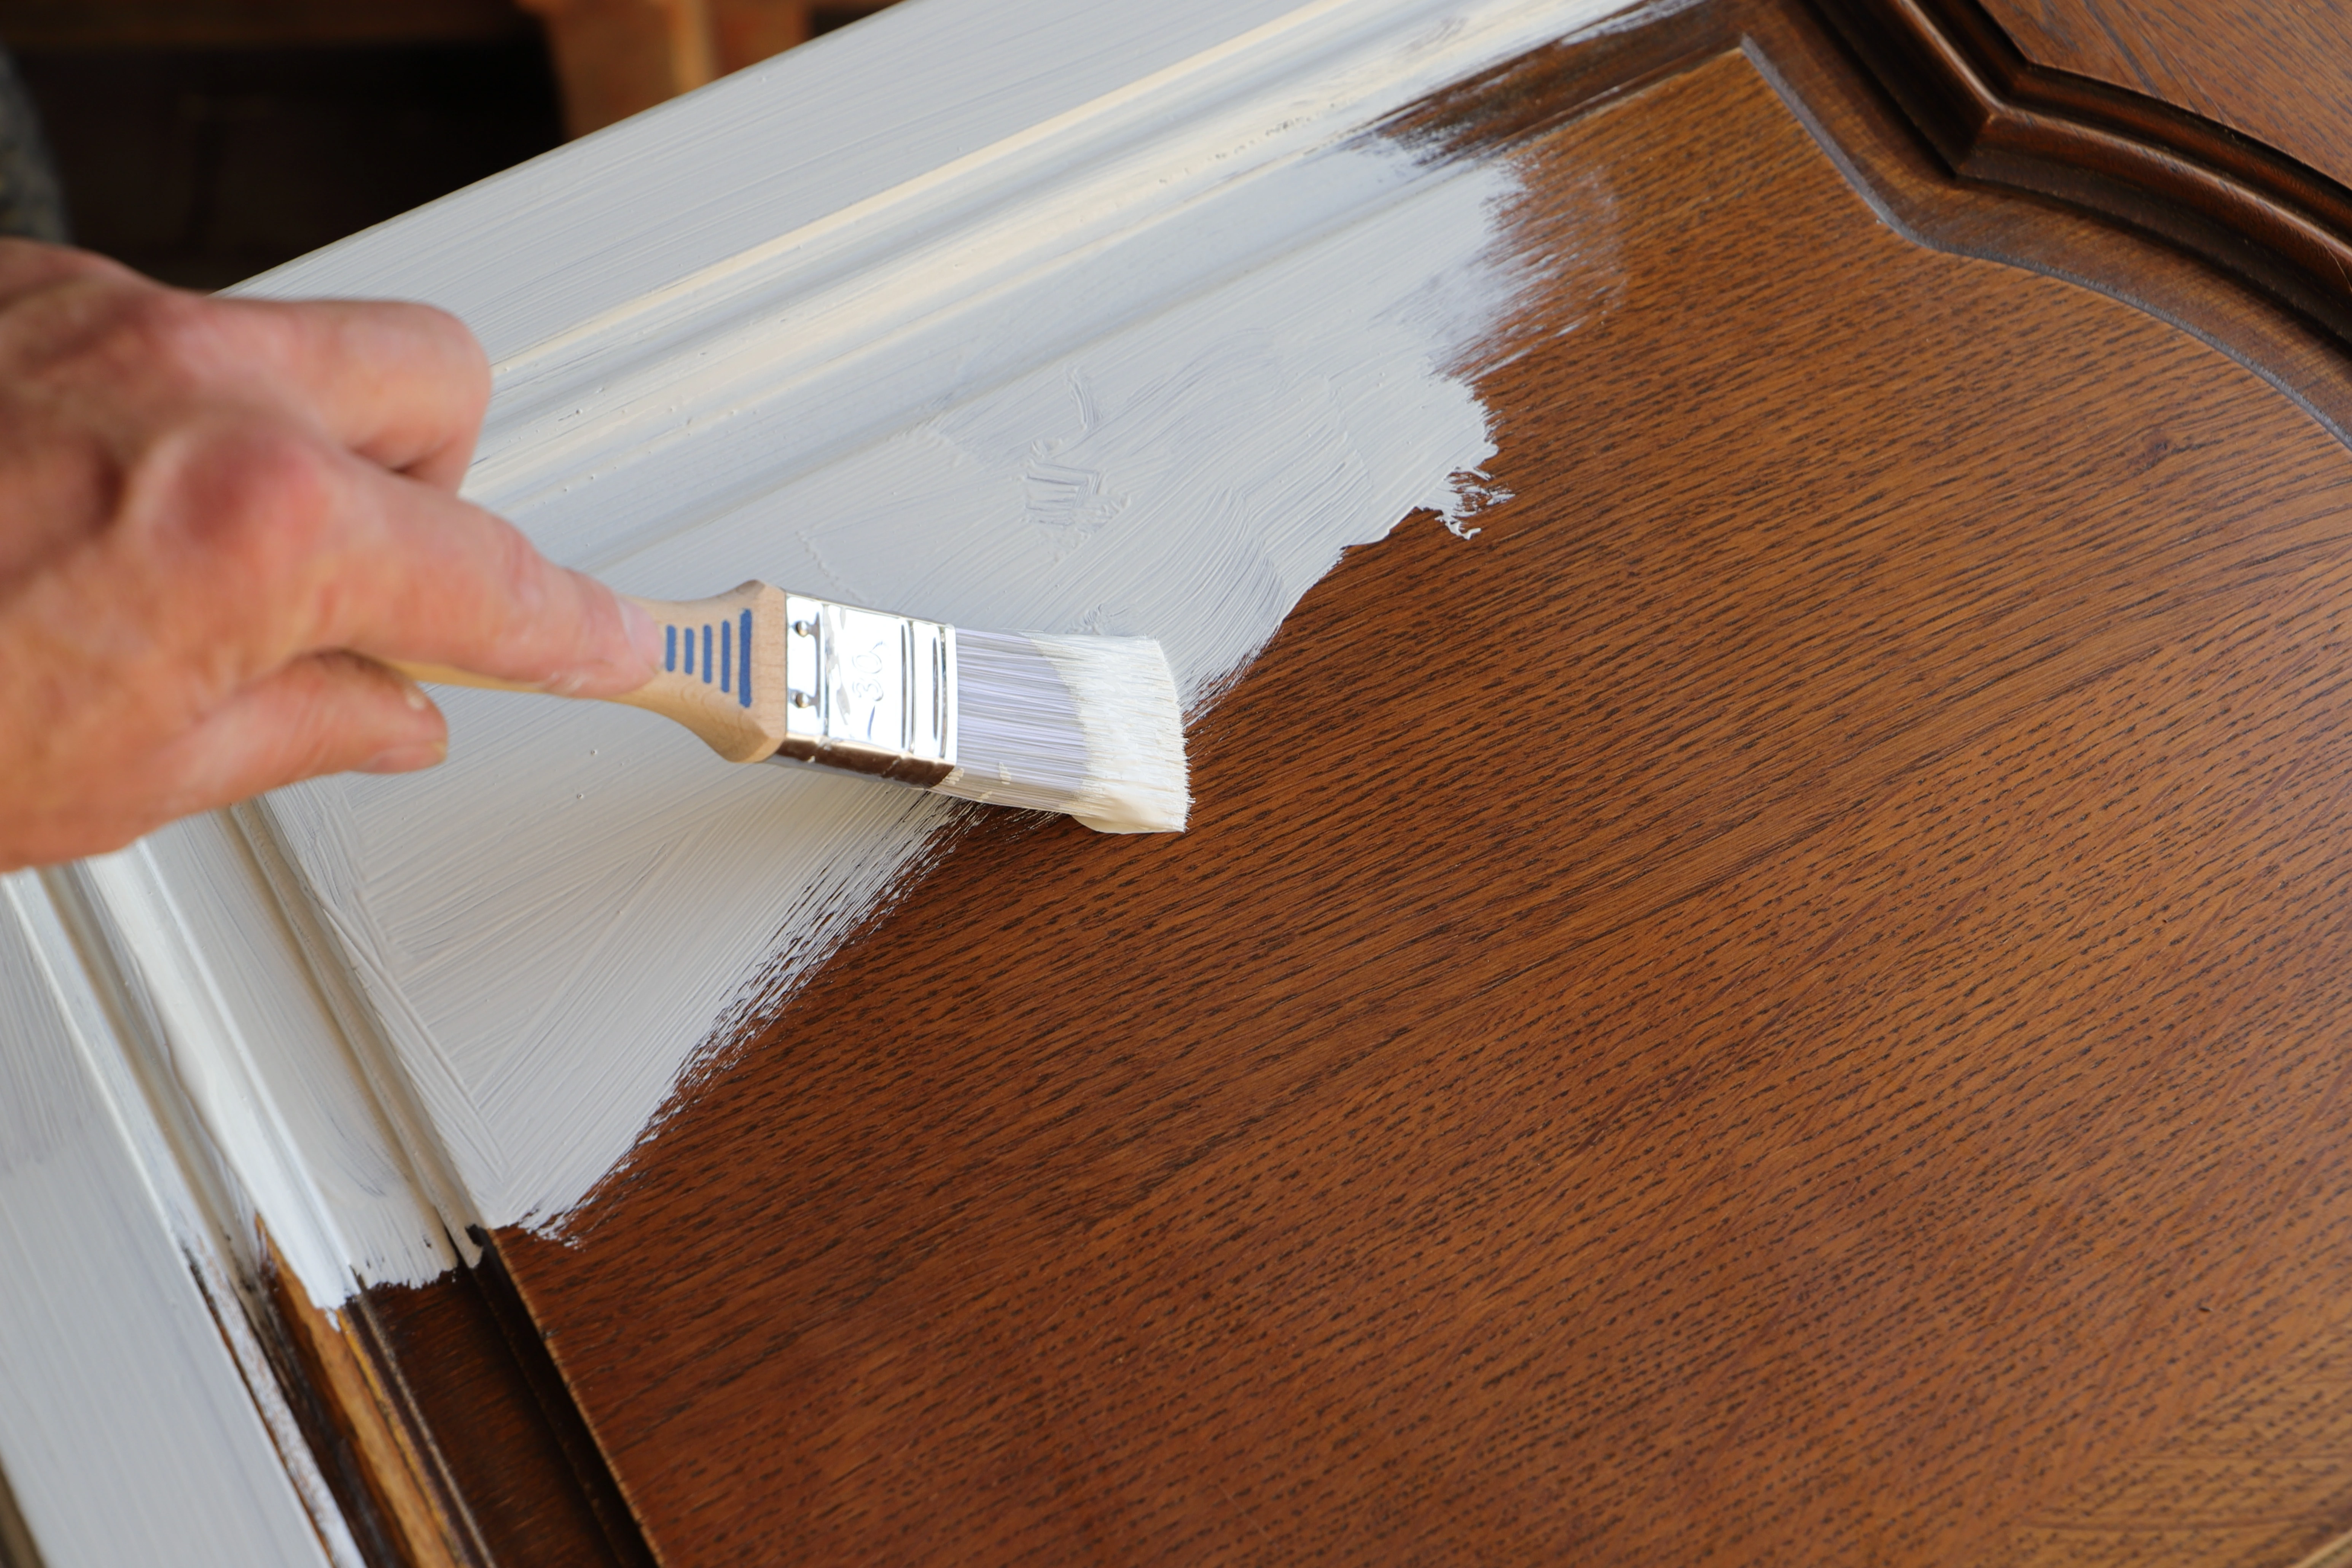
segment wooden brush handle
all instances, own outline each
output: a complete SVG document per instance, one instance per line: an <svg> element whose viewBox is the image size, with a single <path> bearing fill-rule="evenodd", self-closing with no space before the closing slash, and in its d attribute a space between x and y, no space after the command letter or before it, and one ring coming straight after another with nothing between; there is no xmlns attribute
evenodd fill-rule
<svg viewBox="0 0 2352 1568"><path fill-rule="evenodd" d="M668 602L624 595L646 611L663 630L663 667L652 680L633 690L602 700L656 712L687 727L730 762L757 762L773 753L784 738L789 695L784 683L785 595L778 589L753 580L725 595L694 602ZM420 682L544 694L544 689L446 667L389 661L394 668Z"/></svg>

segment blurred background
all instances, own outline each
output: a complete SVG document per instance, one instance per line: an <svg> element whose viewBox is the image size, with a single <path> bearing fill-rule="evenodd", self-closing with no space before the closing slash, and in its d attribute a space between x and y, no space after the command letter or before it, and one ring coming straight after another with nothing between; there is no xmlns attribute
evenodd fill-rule
<svg viewBox="0 0 2352 1568"><path fill-rule="evenodd" d="M882 8L882 3L817 5L806 0L0 0L0 42L43 129L73 240L173 283L208 290L232 283ZM0 174L0 206L41 207L44 194ZM0 100L0 164L16 128Z"/></svg>

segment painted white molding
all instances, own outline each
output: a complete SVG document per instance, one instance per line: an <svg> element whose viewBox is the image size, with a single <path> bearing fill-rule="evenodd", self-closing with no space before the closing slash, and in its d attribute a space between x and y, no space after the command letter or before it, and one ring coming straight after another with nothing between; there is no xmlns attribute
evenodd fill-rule
<svg viewBox="0 0 2352 1568"><path fill-rule="evenodd" d="M359 1563L358 1554L252 1340L211 1209L186 1177L189 1163L152 1098L156 1086L131 1038L142 999L93 978L107 969L70 873L0 878L0 1463L47 1568L111 1568L130 1563L252 1567Z"/></svg>

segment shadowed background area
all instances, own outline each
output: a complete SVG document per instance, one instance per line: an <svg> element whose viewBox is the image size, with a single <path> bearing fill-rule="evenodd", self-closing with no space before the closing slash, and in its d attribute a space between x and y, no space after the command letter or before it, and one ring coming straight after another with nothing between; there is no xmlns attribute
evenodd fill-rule
<svg viewBox="0 0 2352 1568"><path fill-rule="evenodd" d="M76 240L168 282L207 290L226 286L540 153L562 141L558 100L539 40L527 35L505 40L418 45L22 51L18 66L49 133Z"/></svg>
<svg viewBox="0 0 2352 1568"><path fill-rule="evenodd" d="M0 230L54 237L60 210L74 241L184 288L220 289L394 216L880 8L873 4L821 6L800 0L0 0L0 42L15 58L21 100L0 77L0 163L29 174L0 174ZM39 150L23 146L44 129L63 202L44 191ZM37 110L36 130L12 101Z"/></svg>

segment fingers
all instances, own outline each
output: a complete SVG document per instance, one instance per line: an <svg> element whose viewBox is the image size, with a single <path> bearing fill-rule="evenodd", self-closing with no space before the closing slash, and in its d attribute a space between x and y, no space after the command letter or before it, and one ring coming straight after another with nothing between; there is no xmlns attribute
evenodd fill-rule
<svg viewBox="0 0 2352 1568"><path fill-rule="evenodd" d="M447 664L572 695L603 696L632 689L650 678L657 653L652 622L593 579L551 565L510 524L455 498L490 392L488 363L474 337L453 317L422 305L359 301L274 302L212 301L240 313L277 385L292 388L330 442L362 460L343 470L345 526L319 551L318 563L331 570L317 596L321 616L297 638L301 652L346 647L379 658Z"/></svg>
<svg viewBox="0 0 2352 1568"><path fill-rule="evenodd" d="M170 742L151 762L155 775L179 780L181 795L167 806L172 816L213 808L320 773L346 771L402 772L433 765L446 753L446 725L438 710L415 685L371 660L341 652L301 658L241 690L201 724Z"/></svg>
<svg viewBox="0 0 2352 1568"><path fill-rule="evenodd" d="M446 490L456 491L470 459L491 388L488 360L471 332L453 316L427 306L403 302L208 300L228 316L232 334L267 356L266 369L339 445L373 463Z"/></svg>
<svg viewBox="0 0 2352 1568"><path fill-rule="evenodd" d="M438 710L376 659L442 664L577 695L616 695L650 679L657 653L653 626L598 584L546 561L509 525L456 497L489 387L482 352L455 319L417 305L225 300L163 288L100 258L52 247L0 240L0 869L110 847L171 818L327 771L408 769L439 759L446 736Z"/></svg>
<svg viewBox="0 0 2352 1568"><path fill-rule="evenodd" d="M420 689L394 673L355 655L337 654L299 660L241 691L201 722L147 750L99 744L86 754L93 769L70 804L0 814L0 868L54 862L113 850L177 817L230 804L322 773L351 770L398 772L430 766L446 754L446 731L440 713Z"/></svg>
<svg viewBox="0 0 2352 1568"><path fill-rule="evenodd" d="M242 424L192 432L140 477L159 514L145 538L127 540L118 558L124 576L149 584L152 597L210 605L209 614L179 617L184 658L234 660L220 677L224 687L265 674L291 658L347 648L378 659L446 665L572 695L607 696L635 689L651 678L658 653L654 627L598 582L550 563L511 525L446 491L386 471L285 427L257 430Z"/></svg>
<svg viewBox="0 0 2352 1568"><path fill-rule="evenodd" d="M632 690L652 678L659 652L653 623L594 579L548 562L514 526L455 497L398 479L363 472L357 477L367 499L355 511L352 555L339 566L342 580L366 592L335 592L327 602L331 616L313 635L314 645L348 647L377 658L452 666L567 695L599 697Z"/></svg>
<svg viewBox="0 0 2352 1568"><path fill-rule="evenodd" d="M243 405L310 425L329 441L382 467L454 491L469 461L491 386L487 359L469 331L453 316L425 305L394 301L277 301L205 296L163 286L102 258L63 247L0 239L0 308L47 292L50 309L20 313L14 320L46 341L16 346L27 368L62 364L65 385L85 395L92 425L152 422L190 407Z"/></svg>

